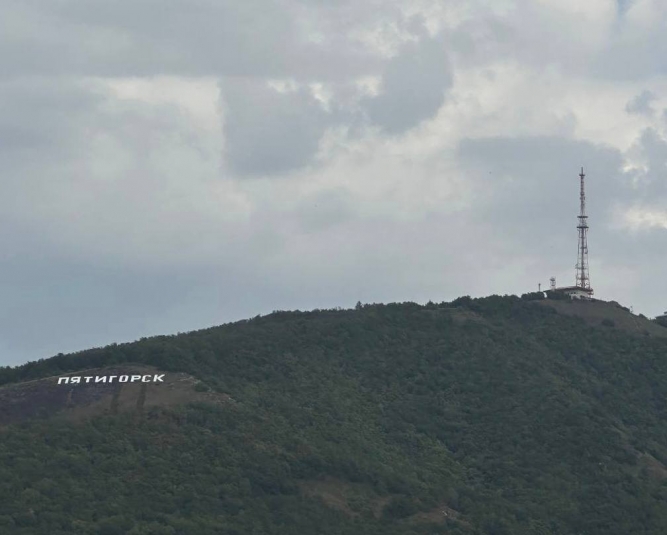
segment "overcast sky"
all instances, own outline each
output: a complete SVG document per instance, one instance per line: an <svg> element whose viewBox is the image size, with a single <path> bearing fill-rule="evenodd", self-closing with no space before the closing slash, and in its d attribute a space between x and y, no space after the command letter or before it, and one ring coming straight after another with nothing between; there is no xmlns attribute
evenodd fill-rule
<svg viewBox="0 0 667 535"><path fill-rule="evenodd" d="M663 0L148 0L1 0L0 13L0 364L16 364L65 352L157 334L183 332L279 310L348 307L358 302L448 301L462 295L521 294L556 276L559 285L575 284L579 174L582 165L587 175L591 283L598 298L617 301L651 317L667 309L667 5Z"/></svg>

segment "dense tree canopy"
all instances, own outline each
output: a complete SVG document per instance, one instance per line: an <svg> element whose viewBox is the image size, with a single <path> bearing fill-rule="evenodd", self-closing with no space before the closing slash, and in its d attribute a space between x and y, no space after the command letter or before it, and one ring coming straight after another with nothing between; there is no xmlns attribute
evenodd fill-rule
<svg viewBox="0 0 667 535"><path fill-rule="evenodd" d="M353 310L282 312L192 333L144 339L0 370L0 385L99 367L135 362L192 374L213 390L229 394L236 402L223 407L202 403L150 410L139 419L131 413L110 414L74 423L55 418L29 420L0 430L0 532L21 535L105 534L434 534L561 534L614 535L667 533L667 339L622 331L609 323L592 326L529 298L491 296L483 299L460 298L452 303L359 305Z"/></svg>

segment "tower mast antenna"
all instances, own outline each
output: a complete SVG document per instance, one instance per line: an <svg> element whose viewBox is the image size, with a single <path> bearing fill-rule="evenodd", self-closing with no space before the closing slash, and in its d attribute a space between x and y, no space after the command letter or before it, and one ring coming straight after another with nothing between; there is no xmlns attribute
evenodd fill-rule
<svg viewBox="0 0 667 535"><path fill-rule="evenodd" d="M584 182L585 174L582 166L580 176L580 214L578 217L578 255L576 267L576 282L575 286L582 289L590 291L590 286L588 260L587 231L588 227L585 206L585 189Z"/></svg>

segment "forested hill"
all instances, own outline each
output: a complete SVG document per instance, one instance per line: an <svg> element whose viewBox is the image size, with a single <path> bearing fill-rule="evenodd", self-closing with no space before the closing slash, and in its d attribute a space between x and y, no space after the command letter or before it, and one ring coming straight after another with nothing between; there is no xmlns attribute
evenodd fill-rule
<svg viewBox="0 0 667 535"><path fill-rule="evenodd" d="M204 330L58 356L0 372L0 533L12 535L151 535L276 534L295 535L490 534L634 535L667 533L667 330L614 304L546 301L496 296L437 304L357 305L356 309L283 312ZM103 383L56 384L59 377L116 375L165 374L165 384Z"/></svg>

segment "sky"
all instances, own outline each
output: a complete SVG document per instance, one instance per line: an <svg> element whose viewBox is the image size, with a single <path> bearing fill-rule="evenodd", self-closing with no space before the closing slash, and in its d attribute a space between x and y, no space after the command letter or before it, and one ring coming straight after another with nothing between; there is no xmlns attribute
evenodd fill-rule
<svg viewBox="0 0 667 535"><path fill-rule="evenodd" d="M0 4L0 366L152 335L184 332L280 310L351 307L357 303L449 301L462 295L519 294L547 286L552 275L560 286L575 284L579 170L585 168L589 221L590 279L597 298L617 301L651 318L667 309L667 4L663 0L262 0L57 0L3 0Z"/></svg>

